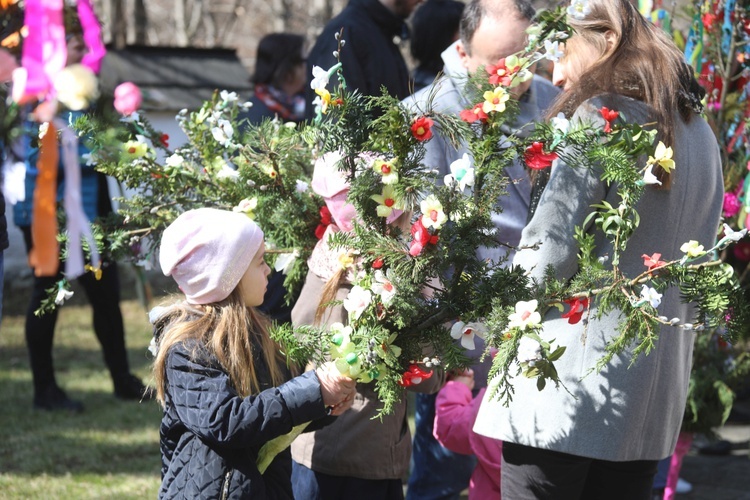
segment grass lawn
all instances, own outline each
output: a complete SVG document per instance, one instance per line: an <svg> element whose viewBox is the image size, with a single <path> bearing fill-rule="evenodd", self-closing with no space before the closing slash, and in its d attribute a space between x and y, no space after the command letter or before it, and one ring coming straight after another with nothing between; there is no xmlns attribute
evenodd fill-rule
<svg viewBox="0 0 750 500"><path fill-rule="evenodd" d="M70 305L61 308L55 336L54 357L58 383L74 399L82 401L86 411L81 414L36 411L32 409L32 384L24 338L24 318L13 311L6 311L0 333L0 468L0 496L4 499L52 498L69 499L132 498L155 498L160 484L160 456L157 433L162 412L156 402L150 401L140 403L115 399L112 383L103 361L100 347L91 327L91 309L87 306ZM130 363L133 372L145 381L150 381L150 354L146 351L152 334L144 310L136 300L122 301Z"/></svg>

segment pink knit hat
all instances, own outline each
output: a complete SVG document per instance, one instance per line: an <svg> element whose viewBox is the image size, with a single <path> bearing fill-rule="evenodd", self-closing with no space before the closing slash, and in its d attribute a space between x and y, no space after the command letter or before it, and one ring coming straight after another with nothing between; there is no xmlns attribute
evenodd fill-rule
<svg viewBox="0 0 750 500"><path fill-rule="evenodd" d="M200 208L183 213L165 229L162 238L159 256L160 263L163 273L168 276L172 276L186 297L188 304L207 304L222 301L234 290L261 246L264 238L262 230L245 214L209 208Z"/></svg>

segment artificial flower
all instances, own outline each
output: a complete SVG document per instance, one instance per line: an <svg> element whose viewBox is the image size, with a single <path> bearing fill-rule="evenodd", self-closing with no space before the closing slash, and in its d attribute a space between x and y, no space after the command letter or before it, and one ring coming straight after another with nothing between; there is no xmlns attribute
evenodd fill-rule
<svg viewBox="0 0 750 500"><path fill-rule="evenodd" d="M519 363L525 363L532 367L538 362L542 360L542 349L540 343L534 339L523 335L519 341L517 356Z"/></svg>
<svg viewBox="0 0 750 500"><path fill-rule="evenodd" d="M589 304L589 299L586 297L582 298L577 298L564 300L564 302L570 306L570 308L568 312L561 315L561 318L567 318L569 324L576 324L581 321L582 316Z"/></svg>
<svg viewBox="0 0 750 500"><path fill-rule="evenodd" d="M234 131L230 121L224 119L218 119L216 126L211 129L211 132L215 140L225 147L232 145L232 139Z"/></svg>
<svg viewBox="0 0 750 500"><path fill-rule="evenodd" d="M222 180L226 179L230 180L235 181L239 179L239 172L235 169L229 166L226 162L222 162L221 168L219 170L216 175L216 178Z"/></svg>
<svg viewBox="0 0 750 500"><path fill-rule="evenodd" d="M688 242L683 244L680 248L681 251L686 254L687 257L692 258L699 257L705 254L704 247L695 240L691 240Z"/></svg>
<svg viewBox="0 0 750 500"><path fill-rule="evenodd" d="M337 322L330 325L329 329L331 336L331 345L330 350L333 357L340 358L353 351L356 346L351 342L350 338L353 331L352 326L344 326L341 322Z"/></svg>
<svg viewBox="0 0 750 500"><path fill-rule="evenodd" d="M274 264L274 268L276 272L280 272L286 276L293 268L295 262L300 255L298 251L294 250L293 252L289 253L285 253L278 255Z"/></svg>
<svg viewBox="0 0 750 500"><path fill-rule="evenodd" d="M650 156L647 165L659 165L668 173L675 168L675 162L672 160L673 152L671 147L667 147L664 143L660 141L655 151L654 156Z"/></svg>
<svg viewBox="0 0 750 500"><path fill-rule="evenodd" d="M376 158L372 163L372 168L381 178L383 184L393 184L397 183L399 179L398 172L398 160L395 158L391 160L387 160L380 158Z"/></svg>
<svg viewBox="0 0 750 500"><path fill-rule="evenodd" d="M241 200L237 206L233 207L233 212L242 213L246 214L249 218L254 219L254 211L257 207L258 203L257 197L253 197L253 198Z"/></svg>
<svg viewBox="0 0 750 500"><path fill-rule="evenodd" d="M619 116L619 112L615 110L611 110L606 107L602 107L599 111L605 121L604 132L607 133L611 133L612 131L611 125Z"/></svg>
<svg viewBox="0 0 750 500"><path fill-rule="evenodd" d="M665 261L660 260L662 253L655 253L649 257L646 253L642 255L644 266L646 266L648 269L650 271L666 265Z"/></svg>
<svg viewBox="0 0 750 500"><path fill-rule="evenodd" d="M236 102L238 99L238 94L235 92L231 92L226 90L222 90L219 95L222 102L222 103L226 104L230 104Z"/></svg>
<svg viewBox="0 0 750 500"><path fill-rule="evenodd" d="M164 133L160 135L159 139L158 139L160 143L164 148L168 148L169 146L169 142L168 144L169 139L169 135L165 133Z"/></svg>
<svg viewBox="0 0 750 500"><path fill-rule="evenodd" d="M125 154L128 159L133 159L142 157L146 155L148 151L148 146L146 143L135 140L128 140L123 146L123 150Z"/></svg>
<svg viewBox="0 0 750 500"><path fill-rule="evenodd" d="M422 224L422 218L418 218L411 228L412 241L410 243L410 247L409 254L414 257L420 255L421 253L428 244L437 244L439 237L430 233L428 229Z"/></svg>
<svg viewBox="0 0 750 500"><path fill-rule="evenodd" d="M444 177L444 181L445 185L450 186L457 185L460 191L464 191L466 187L473 187L475 178L473 165L468 153L464 153L462 157L450 164L450 173Z"/></svg>
<svg viewBox="0 0 750 500"><path fill-rule="evenodd" d="M649 303L655 309L661 304L662 294L658 293L654 288L644 285L641 290L640 295L641 299Z"/></svg>
<svg viewBox="0 0 750 500"><path fill-rule="evenodd" d="M372 283L371 290L376 294L380 295L382 303L387 306L394 298L397 292L396 288L393 283L394 274L392 269L388 269L385 273L381 270L377 270L374 274L374 282Z"/></svg>
<svg viewBox="0 0 750 500"><path fill-rule="evenodd" d="M332 222L332 216L328 207L325 205L320 208L319 214L321 218L320 222L316 228L315 233L316 238L321 240L327 228Z"/></svg>
<svg viewBox="0 0 750 500"><path fill-rule="evenodd" d="M485 106L481 103L477 103L472 109L465 109L460 112L460 118L468 123L473 123L477 121L484 123L488 120L488 116L482 107Z"/></svg>
<svg viewBox="0 0 750 500"><path fill-rule="evenodd" d="M176 153L169 156L165 161L165 165L169 167L176 168L182 166L184 163L184 157Z"/></svg>
<svg viewBox="0 0 750 500"><path fill-rule="evenodd" d="M521 83L530 79L533 75L528 71L523 69L523 65L526 63L526 59L512 55L505 58L500 59L496 65L487 65L486 70L489 75L489 82L493 85L500 85L506 87L514 87Z"/></svg>
<svg viewBox="0 0 750 500"><path fill-rule="evenodd" d="M55 298L55 304L59 306L69 299L74 295L73 291L63 288L59 288Z"/></svg>
<svg viewBox="0 0 750 500"><path fill-rule="evenodd" d="M424 116L422 116L415 119L411 126L411 131L413 135L417 140L422 142L430 139L433 134L431 129L434 123L433 120Z"/></svg>
<svg viewBox="0 0 750 500"><path fill-rule="evenodd" d="M101 280L103 271L100 264L96 266L90 265L92 264L87 264L84 266L84 270L92 272L96 281L97 281Z"/></svg>
<svg viewBox="0 0 750 500"><path fill-rule="evenodd" d="M329 80L329 72L321 67L317 66L313 66L312 71L313 78L310 85L313 90L323 89L328 86Z"/></svg>
<svg viewBox="0 0 750 500"><path fill-rule="evenodd" d="M482 105L482 109L485 113L496 112L504 112L506 108L506 103L510 97L509 93L502 87L496 87L494 90L486 91L483 96L485 100Z"/></svg>
<svg viewBox="0 0 750 500"><path fill-rule="evenodd" d="M474 337L478 336L483 339L487 330L483 324L476 322L471 322L467 324L458 320L451 328L451 337L458 340L459 339L463 348L470 350L474 350L476 347Z"/></svg>
<svg viewBox="0 0 750 500"><path fill-rule="evenodd" d="M364 311L372 302L372 293L358 285L353 287L343 302L344 307L352 318L356 320L361 316Z"/></svg>
<svg viewBox="0 0 750 500"><path fill-rule="evenodd" d="M578 20L583 20L591 12L591 8L589 4L588 0L573 0L570 5L567 9L567 14L572 17Z"/></svg>
<svg viewBox="0 0 750 500"><path fill-rule="evenodd" d="M742 207L742 205L738 197L735 193L729 192L724 194L723 211L723 215L725 218L729 218L733 217L738 214Z"/></svg>
<svg viewBox="0 0 750 500"><path fill-rule="evenodd" d="M371 265L373 269L381 269L384 265L384 261L382 257L378 257L373 261Z"/></svg>
<svg viewBox="0 0 750 500"><path fill-rule="evenodd" d="M407 387L420 384L423 381L430 378L434 372L430 371L422 370L417 364L411 364L408 369L402 376L402 378L399 382L400 386Z"/></svg>
<svg viewBox="0 0 750 500"><path fill-rule="evenodd" d="M524 156L524 161L529 168L536 170L544 169L551 166L554 161L558 159L558 155L554 151L547 153L544 152L544 143L536 141L531 144L525 151Z"/></svg>
<svg viewBox="0 0 750 500"><path fill-rule="evenodd" d="M537 311L538 301L536 300L532 300L530 301L518 301L515 306L515 312L510 314L508 318L509 319L508 328L517 328L523 330L541 325L541 314Z"/></svg>
<svg viewBox="0 0 750 500"><path fill-rule="evenodd" d="M545 54L544 57L549 60L553 62L559 62L564 55L563 51L560 47L560 42L558 41L545 40L544 43Z"/></svg>
<svg viewBox="0 0 750 500"><path fill-rule="evenodd" d="M557 116L551 119L550 122L554 129L558 132L562 134L567 134L570 128L570 121L566 118L564 113L560 112Z"/></svg>
<svg viewBox="0 0 750 500"><path fill-rule="evenodd" d="M400 205L397 201L393 187L390 185L385 185L380 195L372 195L370 198L378 203L377 209L377 215L380 217L389 217L395 208L401 209Z"/></svg>
<svg viewBox="0 0 750 500"><path fill-rule="evenodd" d="M96 76L91 69L81 64L73 64L66 67L57 74L54 79L53 85L57 94L57 100L71 110L81 110L86 108L99 96L98 81Z"/></svg>
<svg viewBox="0 0 750 500"><path fill-rule="evenodd" d="M295 182L295 191L299 193L303 193L308 191L309 187L308 183L298 179Z"/></svg>
<svg viewBox="0 0 750 500"><path fill-rule="evenodd" d="M141 105L142 101L142 95L138 86L131 82L124 82L117 86L114 91L114 106L117 111L124 116L128 116L136 112Z"/></svg>
<svg viewBox="0 0 750 500"><path fill-rule="evenodd" d="M323 88L318 88L314 90L318 97L313 101L313 104L320 108L321 114L326 114L329 106L331 102L331 94L327 89Z"/></svg>
<svg viewBox="0 0 750 500"><path fill-rule="evenodd" d="M428 197L420 202L420 208L423 214L421 219L423 225L427 228L433 228L438 231L448 219L443 209L442 205L435 195L429 195Z"/></svg>
<svg viewBox="0 0 750 500"><path fill-rule="evenodd" d="M733 242L737 242L744 238L749 229L745 228L739 231L734 231L727 223L723 224L724 234L724 238L728 239L728 240Z"/></svg>
<svg viewBox="0 0 750 500"><path fill-rule="evenodd" d="M661 185L662 183L658 179L652 172L653 165L647 165L644 171L644 174L641 182L645 185L652 185L656 184Z"/></svg>
<svg viewBox="0 0 750 500"><path fill-rule="evenodd" d="M343 250L339 253L338 258L339 266L344 270L349 269L354 263L354 256L352 252L347 250Z"/></svg>

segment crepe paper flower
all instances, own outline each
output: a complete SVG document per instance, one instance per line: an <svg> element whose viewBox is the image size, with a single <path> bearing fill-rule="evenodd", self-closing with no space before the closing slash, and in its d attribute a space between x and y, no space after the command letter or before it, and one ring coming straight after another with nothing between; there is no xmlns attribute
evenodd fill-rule
<svg viewBox="0 0 750 500"><path fill-rule="evenodd" d="M699 257L705 254L704 247L695 240L691 240L688 242L683 244L679 249L689 258L694 258Z"/></svg>
<svg viewBox="0 0 750 500"><path fill-rule="evenodd" d="M231 92L226 90L222 90L219 94L222 103L226 104L230 104L236 102L238 99L238 94L235 92Z"/></svg>
<svg viewBox="0 0 750 500"><path fill-rule="evenodd" d="M401 205L397 202L395 192L391 185L386 185L380 195L372 195L370 198L378 203L377 214L380 217L386 217L390 216L394 209L400 209Z"/></svg>
<svg viewBox="0 0 750 500"><path fill-rule="evenodd" d="M658 293L654 288L644 285L641 290L640 296L643 301L648 302L655 310L661 304L662 294Z"/></svg>
<svg viewBox="0 0 750 500"><path fill-rule="evenodd" d="M161 134L158 140L161 145L165 148L169 148L168 140L169 142L169 135L165 133Z"/></svg>
<svg viewBox="0 0 750 500"><path fill-rule="evenodd" d="M464 121L468 123L473 123L477 121L484 123L488 120L488 116L483 109L483 103L478 103L471 109L465 109L460 112L460 118Z"/></svg>
<svg viewBox="0 0 750 500"><path fill-rule="evenodd" d="M353 254L349 251L342 251L338 256L338 261L341 268L345 270L351 267L354 263L354 258Z"/></svg>
<svg viewBox="0 0 750 500"><path fill-rule="evenodd" d="M748 229L744 228L739 231L734 231L727 223L723 224L724 234L724 239L734 242L738 242L747 235Z"/></svg>
<svg viewBox="0 0 750 500"><path fill-rule="evenodd" d="M643 178L640 180L639 184L644 185L652 185L656 184L661 185L662 183L658 179L652 172L653 165L647 165L646 169L645 167Z"/></svg>
<svg viewBox="0 0 750 500"><path fill-rule="evenodd" d="M412 240L410 243L410 247L409 254L413 257L419 256L428 244L436 245L440 236L431 234L427 228L422 223L422 218L420 218L412 225L411 230Z"/></svg>
<svg viewBox="0 0 750 500"><path fill-rule="evenodd" d="M460 191L464 191L466 187L473 187L475 180L475 173L471 159L467 153L464 153L461 158L451 163L450 168L451 174L446 175L444 178L445 185L450 186L456 185Z"/></svg>
<svg viewBox="0 0 750 500"><path fill-rule="evenodd" d="M474 339L476 335L483 339L487 330L483 324L476 322L471 322L467 324L458 320L451 328L451 337L458 340L460 339L461 346L468 350L474 350L476 347Z"/></svg>
<svg viewBox="0 0 750 500"><path fill-rule="evenodd" d="M217 142L226 147L231 145L231 141L233 136L234 131L230 121L224 119L219 119L215 127L212 127L211 131L212 135Z"/></svg>
<svg viewBox="0 0 750 500"><path fill-rule="evenodd" d="M723 215L725 218L729 218L733 217L738 214L742 207L742 205L738 197L735 193L729 192L724 194L723 211Z"/></svg>
<svg viewBox="0 0 750 500"><path fill-rule="evenodd" d="M123 144L123 151L128 159L132 159L139 158L145 156L148 152L148 145L142 142L135 140L130 140Z"/></svg>
<svg viewBox="0 0 750 500"><path fill-rule="evenodd" d="M393 184L397 183L399 179L398 172L398 160L395 158L391 160L387 160L380 158L376 158L372 163L372 169L380 176L383 184Z"/></svg>
<svg viewBox="0 0 750 500"><path fill-rule="evenodd" d="M424 227L439 230L448 219L448 218L444 211L442 205L435 195L429 195L428 197L420 202L420 208L423 214L421 220Z"/></svg>
<svg viewBox="0 0 750 500"><path fill-rule="evenodd" d="M578 20L583 20L591 12L591 8L589 4L588 0L573 0L570 5L567 9L567 14L572 17Z"/></svg>
<svg viewBox="0 0 750 500"><path fill-rule="evenodd" d="M538 362L543 360L541 344L536 340L527 336L523 336L519 341L517 356L519 363L525 363L532 367Z"/></svg>
<svg viewBox="0 0 750 500"><path fill-rule="evenodd" d="M371 290L376 294L380 295L382 303L387 306L391 303L397 292L397 290L393 283L394 273L392 269L388 269L385 273L381 270L377 270L374 274L374 282L372 283Z"/></svg>
<svg viewBox="0 0 750 500"><path fill-rule="evenodd" d="M295 181L295 191L299 193L303 193L308 191L309 187L308 183L298 179L298 180Z"/></svg>
<svg viewBox="0 0 750 500"><path fill-rule="evenodd" d="M520 330L524 330L538 326L541 324L541 314L537 311L538 301L536 300L529 301L518 301L515 306L515 312L509 315L508 320L509 318L508 328L519 328Z"/></svg>
<svg viewBox="0 0 750 500"><path fill-rule="evenodd" d="M586 297L582 298L577 298L565 300L563 301L570 306L569 311L561 315L561 318L567 318L569 324L577 324L581 319L583 314L588 307L589 303L589 299Z"/></svg>
<svg viewBox="0 0 750 500"><path fill-rule="evenodd" d="M141 106L142 100L142 95L138 86L131 82L124 82L117 86L114 91L114 107L121 115L128 116L134 113Z"/></svg>
<svg viewBox="0 0 750 500"><path fill-rule="evenodd" d="M384 261L382 257L378 257L372 262L371 267L376 270L381 269L384 265Z"/></svg>
<svg viewBox="0 0 750 500"><path fill-rule="evenodd" d="M319 224L316 228L315 233L316 239L321 239L325 233L326 229L332 222L332 216L328 207L325 205L320 208L319 214L321 218Z"/></svg>
<svg viewBox="0 0 750 500"><path fill-rule="evenodd" d="M406 387L417 385L431 377L434 371L429 370L429 371L421 369L417 364L413 364L409 366L407 371L403 373L401 380L399 381L399 385Z"/></svg>
<svg viewBox="0 0 750 500"><path fill-rule="evenodd" d="M505 58L500 59L496 65L487 65L486 70L489 75L489 82L493 85L500 85L506 87L514 87L521 83L530 79L533 75L529 72L523 69L523 65L526 63L526 59L512 55Z"/></svg>
<svg viewBox="0 0 750 500"><path fill-rule="evenodd" d="M566 118L564 113L560 112L557 116L551 119L550 122L554 129L562 134L567 134L570 128L570 121Z"/></svg>
<svg viewBox="0 0 750 500"><path fill-rule="evenodd" d="M649 256L647 254L643 254L642 257L644 260L644 264L648 269L649 271L665 266L667 263L664 261L660 260L662 254L658 253L654 253L653 255Z"/></svg>
<svg viewBox="0 0 750 500"><path fill-rule="evenodd" d="M257 207L258 203L257 197L253 197L253 198L241 200L237 206L233 207L233 212L246 214L250 219L254 219L254 211Z"/></svg>
<svg viewBox="0 0 750 500"><path fill-rule="evenodd" d="M668 173L675 168L675 162L672 160L673 152L671 147L667 147L664 143L660 141L656 148L654 155L649 157L647 164L650 165L658 165Z"/></svg>
<svg viewBox="0 0 750 500"><path fill-rule="evenodd" d="M510 97L509 93L502 87L496 87L494 90L486 91L483 96L485 100L482 105L482 109L485 113L496 112L504 112L506 108L506 103Z"/></svg>
<svg viewBox="0 0 750 500"><path fill-rule="evenodd" d="M93 273L94 277L97 281L101 280L103 271L100 265L94 266L90 264L86 264L84 267L85 271L89 271Z"/></svg>
<svg viewBox="0 0 750 500"><path fill-rule="evenodd" d="M615 110L611 110L606 107L602 107L599 111L605 121L604 132L607 133L611 133L612 131L611 125L619 116L619 112Z"/></svg>
<svg viewBox="0 0 750 500"><path fill-rule="evenodd" d="M372 302L372 293L358 285L353 287L343 302L344 307L352 318L356 320L361 316L364 311Z"/></svg>
<svg viewBox="0 0 750 500"><path fill-rule="evenodd" d="M317 96L313 102L316 108L320 108L320 112L323 114L327 114L327 109L331 102L331 94L327 89L323 88L314 89Z"/></svg>
<svg viewBox="0 0 750 500"><path fill-rule="evenodd" d="M524 155L524 161L529 168L536 170L541 170L550 167L554 161L558 159L558 155L554 151L547 153L544 152L544 143L540 142L533 142L530 146L526 148Z"/></svg>
<svg viewBox="0 0 750 500"><path fill-rule="evenodd" d="M239 178L239 171L231 167L224 161L216 175L216 179L225 180L237 181Z"/></svg>
<svg viewBox="0 0 750 500"><path fill-rule="evenodd" d="M544 46L545 52L544 57L549 60L553 62L559 62L564 55L563 51L560 47L560 42L558 41L544 40Z"/></svg>
<svg viewBox="0 0 750 500"><path fill-rule="evenodd" d="M313 78L310 85L313 90L321 89L327 87L330 78L329 71L322 68L318 66L313 66L312 71Z"/></svg>
<svg viewBox="0 0 750 500"><path fill-rule="evenodd" d="M431 129L434 123L432 119L422 116L415 119L411 126L411 131L413 135L418 141L423 142L429 140L433 134Z"/></svg>
<svg viewBox="0 0 750 500"><path fill-rule="evenodd" d="M62 287L60 287L57 293L54 301L56 305L60 306L66 301L71 298L74 294L73 290L68 290Z"/></svg>
<svg viewBox="0 0 750 500"><path fill-rule="evenodd" d="M284 253L277 256L274 266L275 271L280 272L286 276L293 268L294 264L300 255L296 249L294 252L288 253Z"/></svg>
<svg viewBox="0 0 750 500"><path fill-rule="evenodd" d="M55 76L53 85L57 93L57 100L70 110L81 110L86 108L99 96L98 81L96 76L91 69L81 64L74 64L66 67Z"/></svg>

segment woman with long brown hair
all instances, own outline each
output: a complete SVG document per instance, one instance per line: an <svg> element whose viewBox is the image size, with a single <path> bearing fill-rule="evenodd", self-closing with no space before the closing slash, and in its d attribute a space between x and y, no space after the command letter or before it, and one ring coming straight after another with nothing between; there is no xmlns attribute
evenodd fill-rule
<svg viewBox="0 0 750 500"><path fill-rule="evenodd" d="M649 499L657 461L673 453L684 410L692 354L693 332L665 325L653 351L630 365L632 357L628 350L599 372L591 371L603 354L607 343L616 337L621 313L616 310L600 316L593 305L587 320L571 324L554 308L544 316L542 338L568 346L564 355L555 365L562 381L569 390L536 390L536 381L519 375L513 379L514 397L508 408L495 401L484 400L474 429L479 433L503 440L502 495L510 499ZM603 126L602 107L616 110L629 121L644 124L655 123L659 139L674 150L675 172L653 169L660 185L647 185L636 209L642 219L621 256L619 266L626 276L636 276L644 272L643 254L661 253L665 262L683 256L679 246L692 239L709 248L714 243L722 205L723 189L719 151L713 132L699 114L702 92L680 52L662 32L642 17L629 0L578 0L578 9L569 10L568 21L576 33L566 42L564 59L556 66L554 83L565 88L549 116L562 112L573 120ZM613 247L593 225L583 226L592 205L605 201L617 207L620 202L616 187L603 182L597 169L574 168L561 164L553 168L534 215L525 229L513 264L524 266L539 283L550 265L557 279L565 281L576 276L578 265L574 226L580 226L596 237L596 257L606 263ZM690 321L692 308L681 303L678 290L666 290L658 310L660 315ZM539 251L530 248L539 242Z"/></svg>

